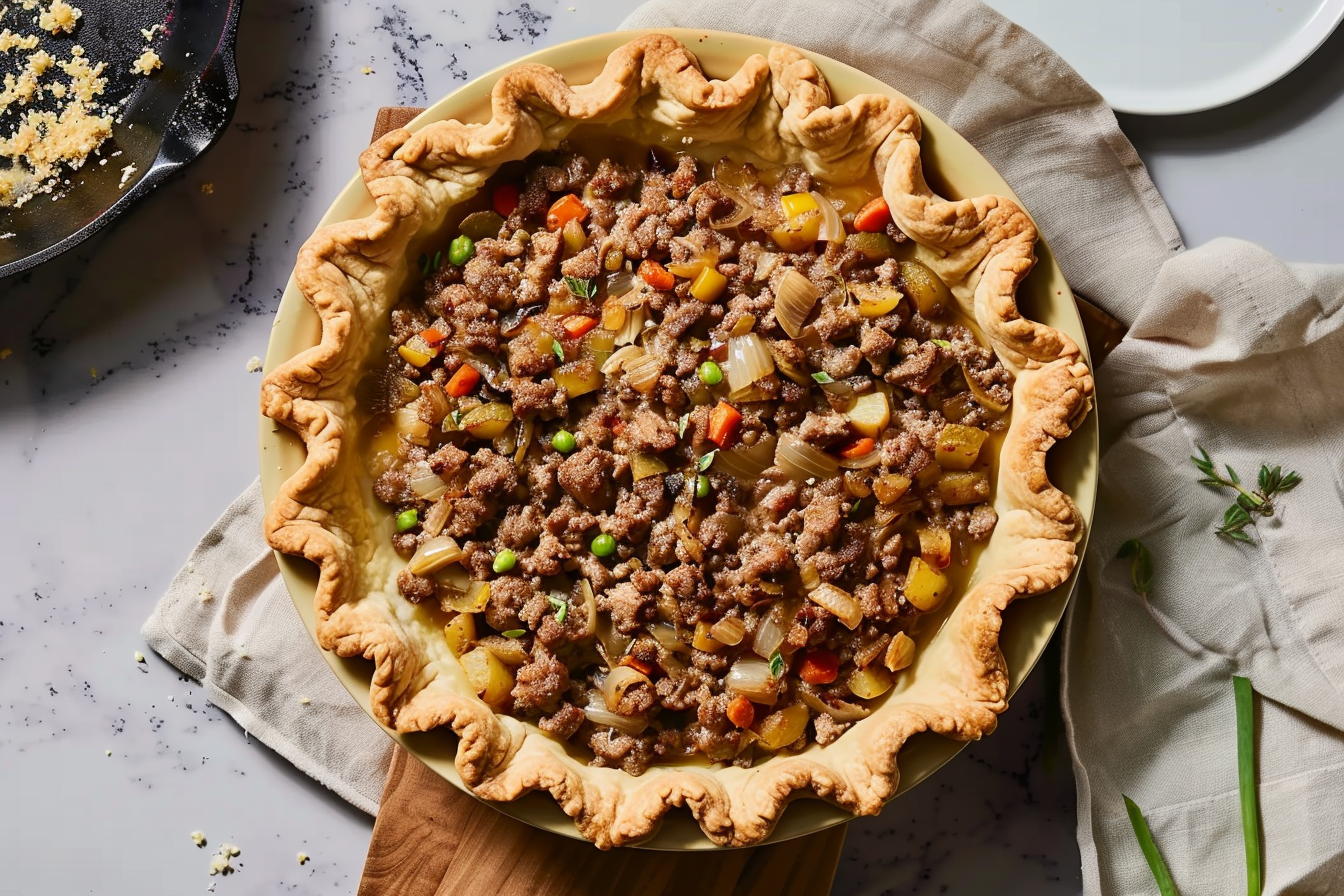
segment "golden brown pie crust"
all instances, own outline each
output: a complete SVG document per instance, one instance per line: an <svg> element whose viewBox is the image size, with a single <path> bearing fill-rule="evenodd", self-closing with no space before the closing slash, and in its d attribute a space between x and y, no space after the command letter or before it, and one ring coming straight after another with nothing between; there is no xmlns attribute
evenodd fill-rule
<svg viewBox="0 0 1344 896"><path fill-rule="evenodd" d="M921 171L919 115L900 98L864 94L834 107L824 77L799 49L781 45L747 59L728 81L707 80L692 52L670 36L651 34L635 38L611 54L599 78L573 87L557 71L541 65L522 65L500 78L492 92L493 118L483 125L443 121L389 133L360 155L361 172L377 209L367 217L323 227L302 246L294 273L297 283L322 320L321 342L270 372L262 388L262 412L298 433L307 447L307 461L283 486L266 519L266 536L275 549L307 558L321 567L315 602L319 643L342 656L363 656L376 662L369 699L379 721L403 733L450 725L460 739L455 763L464 782L483 798L510 801L532 790L548 790L585 836L602 848L634 843L651 835L671 806L689 807L711 841L746 846L767 837L792 794L807 790L857 814L875 814L897 789L897 753L912 734L928 730L962 740L990 732L1007 704L1008 674L998 643L1002 611L1017 597L1048 591L1070 576L1084 522L1076 506L1046 477L1045 453L1078 426L1091 406L1094 380L1077 344L1064 333L1021 317L1014 294L1034 263L1035 227L1021 207L997 195L948 202L932 193ZM762 163L800 163L825 180L853 183L875 169L896 223L927 251L921 255L952 286L962 309L1016 377L1013 416L998 460L996 505L1001 519L974 579L935 641L921 651L913 682L832 744L763 760L750 769L660 764L638 778L617 769L588 767L584 757L518 719L496 714L474 694L433 620L397 595L385 521L374 514L356 431L355 390L423 240L439 227L449 207L471 196L501 164L557 144L583 122L616 127L626 136L673 133L718 146L749 147Z"/></svg>

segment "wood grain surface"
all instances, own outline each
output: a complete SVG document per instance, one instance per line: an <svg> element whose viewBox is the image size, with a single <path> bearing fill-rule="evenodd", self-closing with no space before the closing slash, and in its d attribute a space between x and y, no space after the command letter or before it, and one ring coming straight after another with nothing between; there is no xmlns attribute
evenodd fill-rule
<svg viewBox="0 0 1344 896"><path fill-rule="evenodd" d="M848 825L841 825L805 838L757 848L673 853L624 848L602 852L591 845L530 827L461 792L397 745L388 776L358 892L359 896L644 896L815 896L829 893ZM415 107L384 107L378 110L371 140L403 126L423 110Z"/></svg>

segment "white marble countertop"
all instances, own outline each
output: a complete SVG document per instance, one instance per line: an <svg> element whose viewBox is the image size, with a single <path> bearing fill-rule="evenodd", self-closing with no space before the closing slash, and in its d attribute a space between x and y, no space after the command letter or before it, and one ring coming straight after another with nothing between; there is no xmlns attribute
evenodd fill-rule
<svg viewBox="0 0 1344 896"><path fill-rule="evenodd" d="M264 354L270 321L297 248L351 172L379 104L425 104L479 73L539 46L609 29L633 6L612 0L495 0L487 3L384 6L275 0L246 3L238 42L242 97L232 126L216 148L109 231L28 275L0 284L0 387L0 571L0 797L7 809L0 846L7 892L100 893L235 892L354 893L373 821L288 765L201 698L198 687L148 651L137 631L177 567L222 508L255 477L257 375L245 371L249 357ZM1026 683L996 732L879 816L852 824L836 892L1074 894L1080 890L1072 776L1058 725L1053 668L1040 668ZM1226 110L1173 119L1123 119L1191 245L1224 234L1256 240L1293 261L1344 262L1334 210L1344 203L1337 148L1344 143L1344 36L1341 32L1303 69L1270 90ZM193 829L242 848L228 879L208 877L209 851L191 844Z"/></svg>

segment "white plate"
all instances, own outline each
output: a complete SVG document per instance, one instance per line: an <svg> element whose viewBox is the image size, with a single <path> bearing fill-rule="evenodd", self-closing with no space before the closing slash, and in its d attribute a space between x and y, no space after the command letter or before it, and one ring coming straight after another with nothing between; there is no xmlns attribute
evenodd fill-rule
<svg viewBox="0 0 1344 896"><path fill-rule="evenodd" d="M1071 0L986 0L991 6L1040 37L1090 82L1117 111L1147 114L1178 114L1218 107L1252 94L1289 73L1321 46L1344 17L1344 0Z"/></svg>

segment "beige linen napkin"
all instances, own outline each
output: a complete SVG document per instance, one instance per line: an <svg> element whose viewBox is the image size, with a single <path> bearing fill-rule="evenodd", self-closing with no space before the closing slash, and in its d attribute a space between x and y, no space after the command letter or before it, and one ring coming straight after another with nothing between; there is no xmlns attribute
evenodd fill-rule
<svg viewBox="0 0 1344 896"><path fill-rule="evenodd" d="M854 65L899 88L957 128L986 155L1027 203L1074 287L1128 323L1137 315L1162 263L1181 247L1177 231L1140 161L1099 96L1038 40L973 0L933 0L887 5L851 0L824 4L658 0L635 11L626 27L690 26L753 33L789 42ZM201 680L213 698L259 738L362 809L375 810L391 744L345 694L304 631L260 535L262 504L255 484L233 504L179 574L143 630L151 646L188 674ZM202 579L216 597L207 603L200 601Z"/></svg>
<svg viewBox="0 0 1344 896"><path fill-rule="evenodd" d="M1266 894L1339 893L1344 881L1344 491L1344 267L1289 266L1251 244L1222 239L1168 261L1126 339L1110 354L1097 381L1103 446L1098 512L1085 565L1087 580L1075 598L1066 633L1064 701L1079 790L1079 835L1087 893L1151 894L1154 883L1135 846L1120 794L1129 794L1144 810L1182 896L1217 896L1244 891L1244 862L1238 795L1232 674L1247 676L1259 693L1258 746ZM1252 482L1263 461L1302 473L1303 483L1283 496L1272 519L1257 524L1253 544L1232 544L1213 534L1232 498L1197 483L1196 444ZM1146 604L1131 588L1128 561L1114 559L1123 541L1140 538L1155 556L1155 584Z"/></svg>

